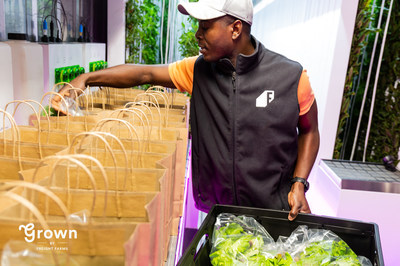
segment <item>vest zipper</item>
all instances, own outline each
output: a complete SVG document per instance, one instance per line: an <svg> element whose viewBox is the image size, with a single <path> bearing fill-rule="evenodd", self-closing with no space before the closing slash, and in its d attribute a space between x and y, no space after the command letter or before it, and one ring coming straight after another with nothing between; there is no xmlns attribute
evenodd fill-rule
<svg viewBox="0 0 400 266"><path fill-rule="evenodd" d="M238 205L237 189L236 178L236 173L235 169L236 161L236 144L235 146L236 140L236 90L236 74L235 70L232 74L233 95L233 114L232 135L232 150L233 156L232 160L233 164L232 167L233 172L232 173L233 185L234 195L235 205Z"/></svg>

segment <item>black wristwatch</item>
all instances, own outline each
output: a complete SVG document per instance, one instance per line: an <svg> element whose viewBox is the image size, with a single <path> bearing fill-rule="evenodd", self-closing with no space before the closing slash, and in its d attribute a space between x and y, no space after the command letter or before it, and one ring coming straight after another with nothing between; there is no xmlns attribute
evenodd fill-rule
<svg viewBox="0 0 400 266"><path fill-rule="evenodd" d="M304 192L307 192L309 188L309 183L306 179L299 177L295 177L291 179L291 184L293 185L294 183L299 182L303 184L304 186Z"/></svg>

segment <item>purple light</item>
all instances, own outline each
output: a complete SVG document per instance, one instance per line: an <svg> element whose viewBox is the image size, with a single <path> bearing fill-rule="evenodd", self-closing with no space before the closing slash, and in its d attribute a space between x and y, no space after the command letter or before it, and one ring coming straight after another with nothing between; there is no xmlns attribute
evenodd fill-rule
<svg viewBox="0 0 400 266"><path fill-rule="evenodd" d="M177 244L175 256L175 266L182 255L183 251L183 245L184 233L186 228L197 228L198 219L198 215L199 211L195 207L193 196L192 188L191 157L192 157L191 150L191 140L189 140L188 145L187 159L186 164L185 181L185 185L183 207L182 216L180 220L178 233L177 240Z"/></svg>

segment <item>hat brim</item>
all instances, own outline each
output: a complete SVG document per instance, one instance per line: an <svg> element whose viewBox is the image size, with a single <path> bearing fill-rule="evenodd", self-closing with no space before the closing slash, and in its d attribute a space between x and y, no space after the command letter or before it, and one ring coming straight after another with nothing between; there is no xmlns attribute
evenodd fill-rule
<svg viewBox="0 0 400 266"><path fill-rule="evenodd" d="M212 8L207 5L206 5L201 2L184 2L186 3L182 3L178 4L178 11L185 15L189 15L199 20L208 20L217 18L227 15L224 13L219 11Z"/></svg>

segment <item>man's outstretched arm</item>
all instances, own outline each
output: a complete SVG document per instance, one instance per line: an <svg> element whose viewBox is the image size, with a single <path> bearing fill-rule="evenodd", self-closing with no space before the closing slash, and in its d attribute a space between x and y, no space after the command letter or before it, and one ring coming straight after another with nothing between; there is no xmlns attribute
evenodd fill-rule
<svg viewBox="0 0 400 266"><path fill-rule="evenodd" d="M102 86L118 88L127 88L139 85L146 84L159 85L171 88L174 88L175 86L170 77L168 71L168 65L146 65L124 64L93 72L81 74L69 83L75 88L79 88L83 90L88 86ZM67 84L58 92L63 96L71 97L69 89L72 88ZM55 95L52 100L52 108L59 109L61 98Z"/></svg>

